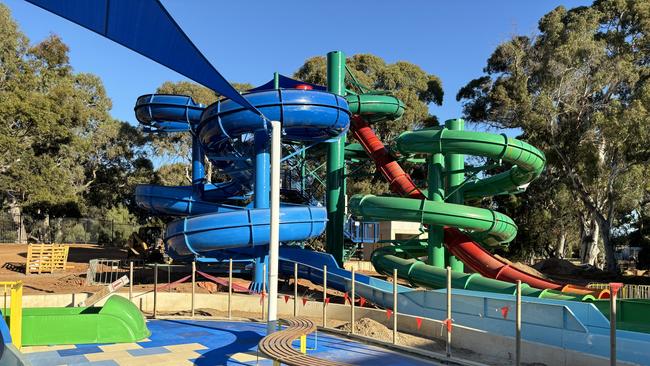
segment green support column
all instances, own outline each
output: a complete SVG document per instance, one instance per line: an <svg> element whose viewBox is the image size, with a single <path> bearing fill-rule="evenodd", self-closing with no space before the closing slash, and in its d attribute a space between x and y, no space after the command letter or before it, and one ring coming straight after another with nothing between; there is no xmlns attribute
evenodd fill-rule
<svg viewBox="0 0 650 366"><path fill-rule="evenodd" d="M445 165L447 169L447 187L446 191L448 195L447 202L459 204L464 204L464 197L461 189L456 190L462 183L464 180L464 154L446 154L445 159ZM445 121L445 127L451 130L464 130L464 119L452 119ZM453 271L464 272L464 264L459 259L454 256L449 256L448 258L449 264Z"/></svg>
<svg viewBox="0 0 650 366"><path fill-rule="evenodd" d="M279 74L278 72L274 72L274 80L273 78L274 84L274 89L280 89L279 84Z"/></svg>
<svg viewBox="0 0 650 366"><path fill-rule="evenodd" d="M433 201L444 202L444 191L443 176L445 160L443 154L433 154L428 160L428 199ZM427 264L442 268L445 268L445 261L444 234L443 227L435 225L428 225L428 255Z"/></svg>
<svg viewBox="0 0 650 366"><path fill-rule="evenodd" d="M344 161L345 136L341 136L337 141L329 143L327 161L326 201L327 205L328 221L326 231L326 249L328 253L332 254L335 259L341 266L343 265L344 243L345 199L345 159ZM327 81L328 91L343 96L345 95L345 53L338 51L334 51L327 54Z"/></svg>

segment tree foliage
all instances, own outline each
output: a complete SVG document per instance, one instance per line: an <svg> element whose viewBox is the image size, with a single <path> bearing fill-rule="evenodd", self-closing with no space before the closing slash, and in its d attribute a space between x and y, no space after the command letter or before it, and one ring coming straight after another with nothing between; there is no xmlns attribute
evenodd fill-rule
<svg viewBox="0 0 650 366"><path fill-rule="evenodd" d="M464 114L468 120L503 128L521 128L524 138L546 151L549 166L570 190L571 196L580 206L585 245L583 260L595 264L599 238L603 241L608 267L614 270L615 264L612 236L617 217L636 208L646 188L641 182L647 170L650 151L647 142L650 137L650 67L650 50L648 36L650 29L650 2L628 0L602 0L592 5L568 10L560 6L544 16L539 22L539 34L533 37L517 36L498 46L487 61L483 76L471 81L458 92L457 99L464 101ZM549 229L557 222L552 218L543 224Z"/></svg>
<svg viewBox="0 0 650 366"><path fill-rule="evenodd" d="M53 35L34 45L21 33L6 6L0 4L0 116L0 188L3 206L9 206L14 216L24 210L43 215L81 215L91 206L108 209L114 206L129 203L134 183L150 179L152 168L142 149L145 140L138 130L124 122L114 120L109 114L111 103L99 78L91 74L74 72L69 63L68 48L58 36Z"/></svg>

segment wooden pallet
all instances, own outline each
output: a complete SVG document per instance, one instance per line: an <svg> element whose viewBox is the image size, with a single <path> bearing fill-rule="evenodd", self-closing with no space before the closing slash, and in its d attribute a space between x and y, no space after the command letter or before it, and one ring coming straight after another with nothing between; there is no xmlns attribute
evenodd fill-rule
<svg viewBox="0 0 650 366"><path fill-rule="evenodd" d="M27 261L25 269L27 275L31 274L52 273L59 271L65 271L66 269L69 247L68 245L56 244L28 244L28 250Z"/></svg>

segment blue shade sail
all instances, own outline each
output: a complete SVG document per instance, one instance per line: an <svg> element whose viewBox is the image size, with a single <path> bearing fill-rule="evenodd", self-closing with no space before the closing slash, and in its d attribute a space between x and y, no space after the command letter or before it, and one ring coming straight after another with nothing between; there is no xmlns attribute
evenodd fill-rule
<svg viewBox="0 0 650 366"><path fill-rule="evenodd" d="M165 66L231 99L245 108L260 116L264 115L252 105L221 75L192 42L158 0L25 0L35 5L91 30Z"/></svg>
<svg viewBox="0 0 650 366"><path fill-rule="evenodd" d="M287 77L283 75L279 75L279 87L287 89L305 85L310 86L312 90L326 91L327 89L326 87L321 85L305 82ZM274 89L274 80L270 80L270 81L264 84L247 91L250 92Z"/></svg>

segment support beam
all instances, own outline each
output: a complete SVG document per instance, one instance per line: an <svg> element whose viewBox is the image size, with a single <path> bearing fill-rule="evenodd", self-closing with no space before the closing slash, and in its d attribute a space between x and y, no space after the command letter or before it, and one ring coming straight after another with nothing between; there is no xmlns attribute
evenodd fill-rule
<svg viewBox="0 0 650 366"><path fill-rule="evenodd" d="M277 328L277 311L278 289L279 249L280 203L280 198L281 178L280 174L281 154L281 123L278 121L272 121L271 158L271 198L269 260L269 278L268 285L269 289L268 304L268 312L267 333L273 333Z"/></svg>
<svg viewBox="0 0 650 366"><path fill-rule="evenodd" d="M341 136L336 141L329 143L327 159L327 175L326 204L328 216L328 221L326 231L326 249L328 253L332 254L335 259L342 267L343 263L344 239L345 205L345 166L344 153L346 136ZM345 95L345 54L340 51L334 51L327 54L327 71L328 91L343 96Z"/></svg>
<svg viewBox="0 0 650 366"><path fill-rule="evenodd" d="M267 130L257 130L254 134L255 170L254 199L254 208L269 208L270 171L269 138ZM262 289L264 278L263 268L265 264L268 266L268 256L264 253L260 253L255 260L255 270L250 289L256 292L261 292L267 289Z"/></svg>
<svg viewBox="0 0 650 366"><path fill-rule="evenodd" d="M203 185L205 182L205 175L204 154L202 146L200 144L198 137L192 134L192 169L191 174L193 190L193 199L201 199L202 195Z"/></svg>
<svg viewBox="0 0 650 366"><path fill-rule="evenodd" d="M457 189L464 181L464 154L446 154L445 159L445 166L447 170L447 183L446 192L453 192L448 198L446 202L460 204L464 204L464 199L462 189ZM452 119L445 121L445 127L451 130L464 130L464 119ZM464 272L464 263L454 256L449 256L449 265L453 271Z"/></svg>
<svg viewBox="0 0 650 366"><path fill-rule="evenodd" d="M428 199L434 201L440 202L444 201L445 192L444 191L444 182L443 177L445 160L443 155L439 153L432 156L427 159L428 165ZM428 225L428 255L427 264L442 268L446 267L445 266L444 230L442 226L434 225Z"/></svg>

